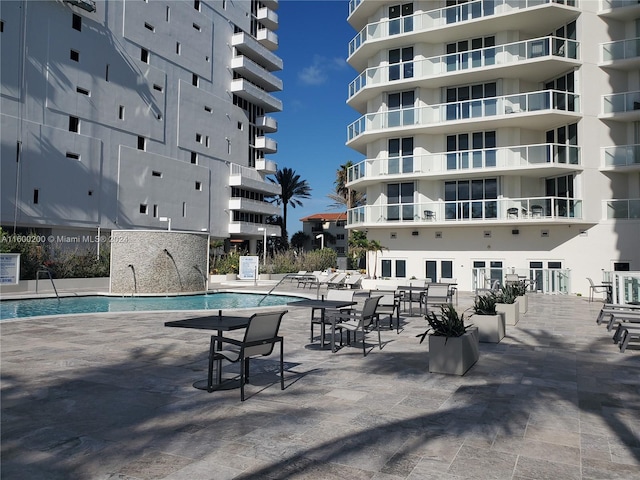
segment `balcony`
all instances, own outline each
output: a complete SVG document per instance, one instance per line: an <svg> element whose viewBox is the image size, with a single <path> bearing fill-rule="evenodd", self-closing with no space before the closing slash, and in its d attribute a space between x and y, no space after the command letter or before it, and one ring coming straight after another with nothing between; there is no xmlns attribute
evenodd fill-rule
<svg viewBox="0 0 640 480"><path fill-rule="evenodd" d="M623 70L637 70L640 66L640 38L634 38L625 40L605 43L601 44L601 59L600 66Z"/></svg>
<svg viewBox="0 0 640 480"><path fill-rule="evenodd" d="M281 193L281 188L279 184L267 181L260 174L256 169L251 168L232 163L230 166L229 186L245 187L252 190L260 192L266 195L277 195Z"/></svg>
<svg viewBox="0 0 640 480"><path fill-rule="evenodd" d="M252 200L245 198L229 198L229 209L232 210L243 211L257 213L267 215L278 215L280 212L280 206L266 202Z"/></svg>
<svg viewBox="0 0 640 480"><path fill-rule="evenodd" d="M258 9L256 18L262 25L268 29L273 30L277 30L279 26L277 13L271 9L266 7L263 7Z"/></svg>
<svg viewBox="0 0 640 480"><path fill-rule="evenodd" d="M523 78L533 82L542 82L561 74L573 65L578 65L579 42L557 37L548 36L529 40L446 55L436 56L427 59L369 68L349 84L348 101L353 108L356 101L362 108L366 108L366 102L388 89L390 84L398 84L397 88L411 88L422 84L428 79L430 88L437 88L450 84L454 75L456 84L464 84L466 71L475 83L500 77Z"/></svg>
<svg viewBox="0 0 640 480"><path fill-rule="evenodd" d="M281 91L283 87L283 81L251 60L244 56L239 56L232 59L231 67L234 72L240 75L266 91L270 92L277 91Z"/></svg>
<svg viewBox="0 0 640 480"><path fill-rule="evenodd" d="M348 186L359 189L382 182L413 180L423 178L436 180L460 176L467 178L482 177L489 175L509 175L539 177L564 174L581 169L580 147L561 144L538 144L486 149L468 150L424 155L389 158L367 159L351 167L347 172Z"/></svg>
<svg viewBox="0 0 640 480"><path fill-rule="evenodd" d="M272 133L277 131L278 125L277 121L274 117L266 116L258 116L255 123L256 127L261 130L268 133Z"/></svg>
<svg viewBox="0 0 640 480"><path fill-rule="evenodd" d="M606 95L603 96L602 113L599 118L625 122L635 122L640 121L640 91Z"/></svg>
<svg viewBox="0 0 640 480"><path fill-rule="evenodd" d="M256 35L256 37L259 43L269 50L274 51L278 49L279 43L278 36L272 31L268 29L259 29Z"/></svg>
<svg viewBox="0 0 640 480"><path fill-rule="evenodd" d="M572 93L553 90L545 90L533 92L485 98L418 107L398 109L372 113L364 115L347 127L347 146L365 153L366 144L372 141L384 138L393 133L408 135L423 133L437 134L463 132L476 128L485 130L502 127L530 128L536 130L545 130L564 123L576 121L580 118L579 95Z"/></svg>
<svg viewBox="0 0 640 480"><path fill-rule="evenodd" d="M603 17L619 20L624 20L633 18L637 18L640 13L640 3L636 0L601 0L599 15Z"/></svg>
<svg viewBox="0 0 640 480"><path fill-rule="evenodd" d="M582 223L582 200L559 197L532 197L528 198L511 198L456 201L447 201L377 205L369 205L348 210L347 221L349 227L391 227L395 228L402 227L415 228L421 226L434 226L439 227L461 225L459 226L480 225L507 225L541 223Z"/></svg>
<svg viewBox="0 0 640 480"><path fill-rule="evenodd" d="M369 58L382 48L379 42L384 40L384 50L413 43L440 43L493 34L504 29L505 24L509 24L509 30L516 31L522 30L532 33L532 26L541 25L540 33L544 33L550 17L559 24L566 23L579 16L579 10L551 0L524 0L515 2L510 0L497 0L489 2L477 0L434 10L368 24L349 42L348 61L357 71L363 71ZM370 5L375 2L364 2Z"/></svg>
<svg viewBox="0 0 640 480"><path fill-rule="evenodd" d="M608 200L604 201L604 207L603 218L610 220L631 219L635 220L640 219L640 199L621 199L617 200Z"/></svg>
<svg viewBox="0 0 640 480"><path fill-rule="evenodd" d="M242 32L232 35L232 46L235 47L240 54L247 57L270 71L278 71L283 69L283 61L276 55L249 34Z"/></svg>
<svg viewBox="0 0 640 480"><path fill-rule="evenodd" d="M640 145L636 144L632 145L614 146L602 148L602 165L601 170L611 170L636 171L640 171Z"/></svg>
<svg viewBox="0 0 640 480"><path fill-rule="evenodd" d="M96 2L93 0L64 0L65 2L75 6L84 10L88 12L92 13L96 11Z"/></svg>
<svg viewBox="0 0 640 480"><path fill-rule="evenodd" d="M256 165L255 167L258 172L265 174L275 174L277 170L277 163L273 161L265 159L256 160Z"/></svg>
<svg viewBox="0 0 640 480"><path fill-rule="evenodd" d="M263 228L267 228L267 236L281 236L281 230L279 226L258 224L250 222L236 221L231 221L228 226L228 230L230 234L245 235L259 238L263 238L264 234Z"/></svg>
<svg viewBox="0 0 640 480"><path fill-rule="evenodd" d="M254 147L259 150L261 150L266 153L270 153L272 154L277 152L277 142L269 137L264 136L260 136L255 138L255 142Z"/></svg>
<svg viewBox="0 0 640 480"><path fill-rule="evenodd" d="M261 3L265 6L275 11L276 10L279 8L279 0L261 0Z"/></svg>
<svg viewBox="0 0 640 480"><path fill-rule="evenodd" d="M231 92L253 104L259 106L265 110L265 112L277 112L282 111L282 101L271 95L267 92L259 88L246 79L234 79L231 83Z"/></svg>

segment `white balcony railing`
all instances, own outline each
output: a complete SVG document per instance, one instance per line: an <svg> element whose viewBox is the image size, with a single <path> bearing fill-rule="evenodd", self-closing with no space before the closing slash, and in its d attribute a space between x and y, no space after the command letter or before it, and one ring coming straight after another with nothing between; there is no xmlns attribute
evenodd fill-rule
<svg viewBox="0 0 640 480"><path fill-rule="evenodd" d="M513 64L534 59L559 58L578 59L579 42L558 37L549 36L529 40L451 54L436 56L422 60L405 62L377 67L368 68L349 84L349 99L355 95L364 88L412 78L421 79L433 76L439 76L471 69Z"/></svg>
<svg viewBox="0 0 640 480"><path fill-rule="evenodd" d="M602 110L603 114L610 114L630 112L640 110L640 91L633 92L628 92L603 96L603 103Z"/></svg>
<svg viewBox="0 0 640 480"><path fill-rule="evenodd" d="M605 209L604 218L609 219L640 219L640 199L619 199L615 200L605 200L604 205Z"/></svg>
<svg viewBox="0 0 640 480"><path fill-rule="evenodd" d="M451 201L374 205L369 205L355 208L348 211L347 222L349 226L366 225L376 225L381 226L386 224L416 226L416 224L430 224L443 225L464 222L484 223L519 222L550 220L582 219L582 200L560 197L530 197L523 198L480 199L476 200Z"/></svg>
<svg viewBox="0 0 640 480"><path fill-rule="evenodd" d="M363 179L389 175L411 175L409 176L463 172L475 169L505 169L535 167L555 164L562 165L580 165L580 147L561 144L539 144L534 145L513 146L498 148L469 150L413 156L406 156L387 158L366 159L350 167L347 173L347 178L349 183Z"/></svg>
<svg viewBox="0 0 640 480"><path fill-rule="evenodd" d="M603 148L603 165L606 167L617 167L640 166L640 145L634 144L635 145L612 146Z"/></svg>
<svg viewBox="0 0 640 480"><path fill-rule="evenodd" d="M602 61L604 62L634 58L640 56L640 38L633 38L619 41L604 43L601 46L601 53Z"/></svg>
<svg viewBox="0 0 640 480"><path fill-rule="evenodd" d="M537 268L526 268L484 267L472 269L472 288L474 292L478 288L490 288L496 280L502 285L505 285L505 274L516 274L524 279L527 285L529 291L550 294L567 294L571 292L571 269Z"/></svg>
<svg viewBox="0 0 640 480"><path fill-rule="evenodd" d="M546 0L496 0L490 1L476 0L455 5L402 17L384 20L366 25L349 43L349 56L351 56L365 43L396 35L412 32L419 32L494 15L499 12L503 13L535 7L546 4L561 3L571 6L575 6L575 1L571 0L564 1ZM349 6L357 6L356 2L352 1Z"/></svg>
<svg viewBox="0 0 640 480"><path fill-rule="evenodd" d="M366 114L361 117L347 127L347 141L351 141L363 133L371 131L399 127L413 127L428 126L465 119L482 118L508 114L557 110L573 112L579 112L579 96L575 93L552 90L541 91L447 103L420 107L406 108Z"/></svg>

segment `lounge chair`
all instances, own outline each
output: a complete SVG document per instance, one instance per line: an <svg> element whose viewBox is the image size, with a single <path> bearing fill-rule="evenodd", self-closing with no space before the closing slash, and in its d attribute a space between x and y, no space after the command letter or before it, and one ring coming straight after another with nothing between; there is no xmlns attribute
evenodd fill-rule
<svg viewBox="0 0 640 480"><path fill-rule="evenodd" d="M345 273L338 273L327 281L327 288L331 289L342 288L344 287L344 283L347 276L347 274Z"/></svg>
<svg viewBox="0 0 640 480"><path fill-rule="evenodd" d="M344 282L344 286L347 288L353 289L357 289L359 288L363 278L363 274L352 274L348 275Z"/></svg>

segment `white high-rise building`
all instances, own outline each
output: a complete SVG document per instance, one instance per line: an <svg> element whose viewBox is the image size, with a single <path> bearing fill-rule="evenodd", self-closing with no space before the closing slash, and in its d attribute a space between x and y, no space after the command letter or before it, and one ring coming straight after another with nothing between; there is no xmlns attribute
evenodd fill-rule
<svg viewBox="0 0 640 480"><path fill-rule="evenodd" d="M276 172L276 164L264 156L276 152L277 144L269 135L278 129L273 114L282 110L282 102L272 94L282 89L282 81L272 73L282 69L282 60L277 56L278 0L207 1L203 0L65 0L21 1L0 2L1 92L0 96L2 191L1 224L7 231L34 231L46 235L84 233L117 229L166 229L203 232L237 242L250 241L253 252L266 227L269 234L280 234L279 226L265 226L265 217L280 214L278 207L265 201L265 196L280 193L280 186L264 180L265 175Z"/></svg>
<svg viewBox="0 0 640 480"><path fill-rule="evenodd" d="M349 62L359 74L349 86L348 104L362 115L348 127L347 144L367 158L349 170L348 187L366 192L367 206L348 211L348 228L362 230L388 249L379 253L377 271L389 278L456 278L461 289L470 291L514 272L534 282L534 288L543 292L588 293L587 276L599 283L605 270L640 270L640 3L636 0L463 0L396 2L373 0L350 0L348 20L357 33L349 45Z"/></svg>

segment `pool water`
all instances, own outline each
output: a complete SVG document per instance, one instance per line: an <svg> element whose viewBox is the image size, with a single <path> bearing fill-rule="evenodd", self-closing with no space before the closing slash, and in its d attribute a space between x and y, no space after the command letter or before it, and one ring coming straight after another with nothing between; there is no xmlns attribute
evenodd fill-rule
<svg viewBox="0 0 640 480"><path fill-rule="evenodd" d="M243 293L214 293L210 294L164 297L118 297L98 296L53 298L22 300L4 300L0 302L0 320L38 316L114 312L176 310L210 310L275 306L285 305L289 302L300 299L299 297Z"/></svg>

